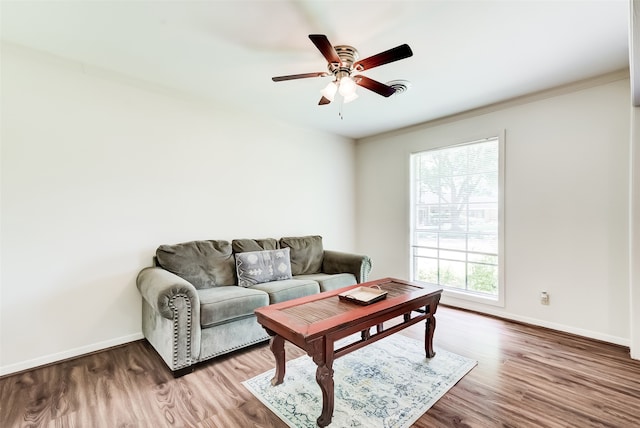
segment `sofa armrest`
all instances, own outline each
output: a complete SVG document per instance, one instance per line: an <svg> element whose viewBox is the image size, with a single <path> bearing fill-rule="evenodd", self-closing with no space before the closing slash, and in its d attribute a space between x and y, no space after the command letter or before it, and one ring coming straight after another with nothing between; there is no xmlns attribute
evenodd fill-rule
<svg viewBox="0 0 640 428"><path fill-rule="evenodd" d="M160 267L149 267L142 270L139 274L136 282L137 286L144 300L163 317L167 319L173 319L175 307L173 302L178 296L185 299L190 303L192 319L199 320L199 309L200 307L199 296L195 288L192 284L180 277Z"/></svg>
<svg viewBox="0 0 640 428"><path fill-rule="evenodd" d="M175 374L191 366L198 361L201 345L200 308L200 301L198 293L192 284L180 277L160 267L149 267L142 270L138 275L136 284L142 296L142 327L143 333L146 338L156 350L168 366Z"/></svg>
<svg viewBox="0 0 640 428"><path fill-rule="evenodd" d="M362 283L367 281L367 278L372 266L369 256L335 251L325 250L323 255L322 272L329 274L346 273L350 273L354 275L358 283Z"/></svg>

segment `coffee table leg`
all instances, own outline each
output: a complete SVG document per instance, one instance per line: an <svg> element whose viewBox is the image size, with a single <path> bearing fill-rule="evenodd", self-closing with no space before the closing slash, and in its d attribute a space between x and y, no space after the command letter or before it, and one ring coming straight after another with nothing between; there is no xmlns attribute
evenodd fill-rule
<svg viewBox="0 0 640 428"><path fill-rule="evenodd" d="M275 357L276 365L275 375L271 382L273 386L281 384L283 382L285 373L285 361L284 340L281 336L277 335L273 335L270 340L270 348Z"/></svg>
<svg viewBox="0 0 640 428"><path fill-rule="evenodd" d="M332 418L334 407L334 384L332 367L325 364L326 365L319 365L316 372L316 379L321 389L323 398L323 406L321 415L317 418L317 423L319 427L324 427L330 424Z"/></svg>
<svg viewBox="0 0 640 428"><path fill-rule="evenodd" d="M316 378L317 382L321 389L323 400L322 412L317 421L317 425L322 428L330 424L333 415L334 407L334 383L332 366L334 357L333 352L333 342L324 339L314 342L311 348L312 352L310 354L317 365Z"/></svg>
<svg viewBox="0 0 640 428"><path fill-rule="evenodd" d="M431 358L435 356L435 352L433 349L433 338L435 330L436 324L436 320L433 314L426 319L425 334L425 350L427 358Z"/></svg>

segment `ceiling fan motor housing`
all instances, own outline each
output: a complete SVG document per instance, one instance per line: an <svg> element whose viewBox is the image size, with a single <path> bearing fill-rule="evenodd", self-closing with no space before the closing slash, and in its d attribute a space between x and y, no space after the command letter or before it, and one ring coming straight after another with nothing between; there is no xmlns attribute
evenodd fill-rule
<svg viewBox="0 0 640 428"><path fill-rule="evenodd" d="M342 63L340 64L333 62L328 63L328 69L338 80L351 74L354 70L353 65L359 58L359 53L354 47L346 45L333 46Z"/></svg>

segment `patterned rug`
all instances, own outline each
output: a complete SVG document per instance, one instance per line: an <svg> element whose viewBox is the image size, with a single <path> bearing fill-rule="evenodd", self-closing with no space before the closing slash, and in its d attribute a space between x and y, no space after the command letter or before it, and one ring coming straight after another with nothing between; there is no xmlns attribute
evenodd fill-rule
<svg viewBox="0 0 640 428"><path fill-rule="evenodd" d="M335 409L330 427L407 428L422 415L454 385L475 366L477 362L436 347L436 357L426 360L423 343L399 334L395 334L334 360ZM287 362L284 383L274 387L269 384L274 375L275 368L244 382L242 384L288 425L295 428L316 427L316 421L322 410L322 400L320 388L315 380L316 366L308 355Z"/></svg>

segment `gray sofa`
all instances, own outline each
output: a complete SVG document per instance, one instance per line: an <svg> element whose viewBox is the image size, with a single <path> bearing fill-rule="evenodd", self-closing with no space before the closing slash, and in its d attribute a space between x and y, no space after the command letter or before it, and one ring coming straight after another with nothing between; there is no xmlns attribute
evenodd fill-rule
<svg viewBox="0 0 640 428"><path fill-rule="evenodd" d="M368 256L324 250L321 236L306 236L260 239L215 240L197 241L161 246L157 249L153 267L144 268L137 277L137 286L142 296L142 332L176 377L190 372L195 364L268 339L268 334L256 320L254 310L262 306L364 282L371 268L371 262Z"/></svg>

